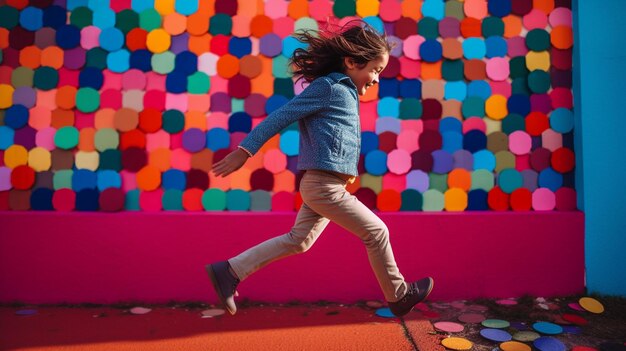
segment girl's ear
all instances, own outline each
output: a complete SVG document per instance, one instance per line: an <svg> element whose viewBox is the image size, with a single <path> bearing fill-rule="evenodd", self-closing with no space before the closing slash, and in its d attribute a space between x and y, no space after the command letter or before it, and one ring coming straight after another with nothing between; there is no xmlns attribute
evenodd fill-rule
<svg viewBox="0 0 626 351"><path fill-rule="evenodd" d="M356 66L356 64L353 58L351 57L344 57L344 65L348 71L348 69L354 69Z"/></svg>

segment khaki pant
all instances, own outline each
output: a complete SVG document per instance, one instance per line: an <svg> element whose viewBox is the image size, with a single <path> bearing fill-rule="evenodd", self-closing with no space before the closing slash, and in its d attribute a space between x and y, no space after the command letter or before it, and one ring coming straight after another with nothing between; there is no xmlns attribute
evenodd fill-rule
<svg viewBox="0 0 626 351"><path fill-rule="evenodd" d="M284 257L307 251L314 243L331 220L345 229L361 238L366 247L370 263L387 301L395 302L401 299L407 291L407 286L396 264L389 239L389 230L382 220L354 196L346 190L347 181L329 173L315 170L309 170L304 174L300 184L300 192L304 202L297 215L295 223L290 232L280 236L275 237L249 249L228 261L241 280L269 263Z"/></svg>

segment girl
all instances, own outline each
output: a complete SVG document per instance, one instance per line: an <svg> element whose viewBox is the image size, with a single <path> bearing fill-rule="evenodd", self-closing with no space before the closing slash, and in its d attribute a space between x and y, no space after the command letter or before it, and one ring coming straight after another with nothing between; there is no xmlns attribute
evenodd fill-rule
<svg viewBox="0 0 626 351"><path fill-rule="evenodd" d="M300 133L298 169L305 171L299 187L303 202L290 232L266 241L228 260L207 265L206 269L221 302L231 314L237 313L234 298L239 282L271 262L290 255L304 252L310 248L331 220L361 238L367 249L369 261L391 310L397 316L403 316L430 294L435 281L429 277L410 283L406 283L396 264L389 239L388 227L372 211L346 190L346 184L353 182L358 173L357 168L360 151L359 95L364 95L368 88L378 83L380 74L387 64L392 47L383 36L361 20L355 25L352 21L338 33L305 31L296 34L297 38L309 46L305 49L297 49L291 59L295 75L310 83L302 93L266 117L241 143L236 150L214 165L213 171L216 176L226 176L242 167L246 160L257 152L267 140L292 123L298 121Z"/></svg>

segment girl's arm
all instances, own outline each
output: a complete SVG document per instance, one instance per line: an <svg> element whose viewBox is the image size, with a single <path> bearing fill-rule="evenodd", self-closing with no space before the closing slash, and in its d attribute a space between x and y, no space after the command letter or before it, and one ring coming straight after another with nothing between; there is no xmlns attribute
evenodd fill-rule
<svg viewBox="0 0 626 351"><path fill-rule="evenodd" d="M240 148L229 153L225 158L214 164L213 171L216 176L226 176L242 167L250 156L255 154L269 139L288 126L300 119L316 112L327 106L329 102L331 93L331 85L326 79L316 79L300 94L281 107L270 114L260 123L256 126L240 144Z"/></svg>

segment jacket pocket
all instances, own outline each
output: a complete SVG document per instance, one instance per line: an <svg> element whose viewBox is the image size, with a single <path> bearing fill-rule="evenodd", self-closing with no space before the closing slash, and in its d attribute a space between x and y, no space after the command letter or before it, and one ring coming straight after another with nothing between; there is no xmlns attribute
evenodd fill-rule
<svg viewBox="0 0 626 351"><path fill-rule="evenodd" d="M332 155L335 156L342 156L343 140L343 129L338 126L334 126L332 132Z"/></svg>

